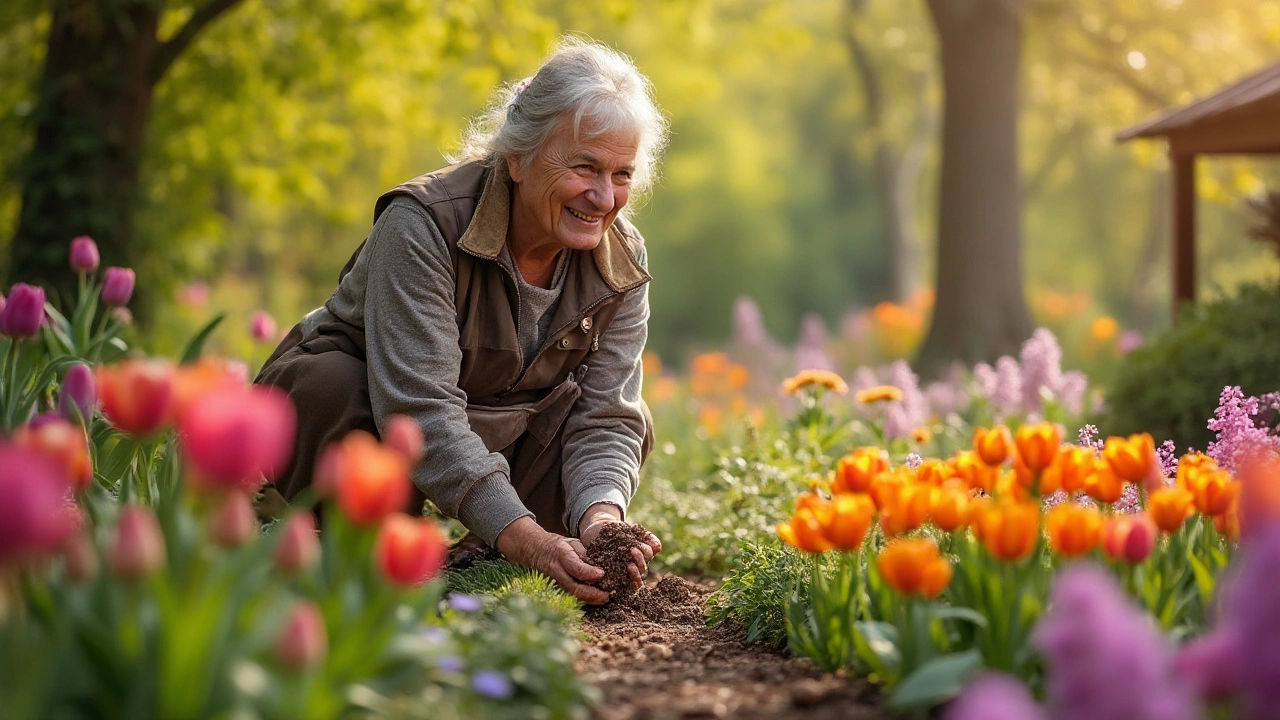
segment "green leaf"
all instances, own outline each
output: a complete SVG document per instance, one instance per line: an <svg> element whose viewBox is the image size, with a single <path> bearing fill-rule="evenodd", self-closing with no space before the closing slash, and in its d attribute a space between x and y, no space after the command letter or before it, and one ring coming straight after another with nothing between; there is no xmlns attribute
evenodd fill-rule
<svg viewBox="0 0 1280 720"><path fill-rule="evenodd" d="M212 333L225 318L225 313L221 313L216 316L199 331L188 343L181 356L180 365L190 365L198 361L203 351L203 347Z"/></svg>
<svg viewBox="0 0 1280 720"><path fill-rule="evenodd" d="M1212 599L1216 584L1215 575L1205 565L1201 559L1194 554L1189 553L1188 558L1195 578L1198 591L1202 600L1207 603Z"/></svg>
<svg viewBox="0 0 1280 720"><path fill-rule="evenodd" d="M934 706L958 695L966 683L982 666L981 654L975 648L964 652L935 658L923 664L901 682L890 698L889 704L892 709L899 711L922 709Z"/></svg>
<svg viewBox="0 0 1280 720"><path fill-rule="evenodd" d="M940 620L958 620L970 623L984 629L988 627L989 622L986 616L974 609L967 607L945 606L936 606L932 611L933 616Z"/></svg>

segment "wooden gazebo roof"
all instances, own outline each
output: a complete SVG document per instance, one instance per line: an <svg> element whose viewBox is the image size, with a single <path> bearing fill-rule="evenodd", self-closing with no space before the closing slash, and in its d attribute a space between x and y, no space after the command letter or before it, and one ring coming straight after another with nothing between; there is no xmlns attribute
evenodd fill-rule
<svg viewBox="0 0 1280 720"><path fill-rule="evenodd" d="M1189 104L1167 111L1150 120L1120 132L1116 140L1125 141L1141 138L1165 138L1168 142L1173 177L1174 207L1174 284L1175 310L1181 302L1195 300L1195 159L1201 154L1280 154L1280 61Z"/></svg>

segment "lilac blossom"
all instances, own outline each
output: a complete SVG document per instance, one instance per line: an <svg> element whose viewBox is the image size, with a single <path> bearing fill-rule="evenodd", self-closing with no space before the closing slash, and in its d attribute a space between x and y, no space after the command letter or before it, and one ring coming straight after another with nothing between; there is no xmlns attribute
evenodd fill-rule
<svg viewBox="0 0 1280 720"><path fill-rule="evenodd" d="M1033 633L1032 643L1044 657L1047 666L1046 697L1052 720L1088 718L1095 720L1191 720L1195 716L1186 687L1174 676L1172 656L1164 639L1143 612L1131 606L1110 574L1089 564L1076 564L1061 571L1054 582L1048 611Z"/></svg>
<svg viewBox="0 0 1280 720"><path fill-rule="evenodd" d="M911 422L907 409L902 402L891 402L885 411L884 430L885 437L889 439L905 439L910 437L913 429L918 426Z"/></svg>
<svg viewBox="0 0 1280 720"><path fill-rule="evenodd" d="M992 366L984 362L979 362L973 367L972 376L976 394L981 397L988 400L995 394L998 382L997 374Z"/></svg>
<svg viewBox="0 0 1280 720"><path fill-rule="evenodd" d="M931 414L944 418L950 415L963 412L968 406L968 397L963 388L953 383L944 381L936 381L925 385L924 394Z"/></svg>
<svg viewBox="0 0 1280 720"><path fill-rule="evenodd" d="M1021 374L1020 388L1021 392L1022 410L1027 413L1036 413L1042 410L1042 391L1046 390L1056 397L1062 380L1062 370L1061 365L1062 353L1055 336L1047 328L1038 328L1022 346L1019 357Z"/></svg>
<svg viewBox="0 0 1280 720"><path fill-rule="evenodd" d="M1093 448L1096 452L1101 452L1105 446L1105 442L1100 437L1098 428L1092 424L1085 424L1078 432L1078 444L1082 447L1086 447Z"/></svg>
<svg viewBox="0 0 1280 720"><path fill-rule="evenodd" d="M822 318L813 313L806 313L802 320L799 339L794 355L796 372L811 369L835 372L835 365L828 350L827 331Z"/></svg>
<svg viewBox="0 0 1280 720"><path fill-rule="evenodd" d="M1171 440L1165 440L1156 450L1158 460L1160 464L1162 473L1167 478L1176 478L1179 460L1176 450L1176 444Z"/></svg>
<svg viewBox="0 0 1280 720"><path fill-rule="evenodd" d="M733 340L734 344L743 348L753 348L772 343L764 325L762 311L752 298L744 295L735 299L732 312L733 322Z"/></svg>
<svg viewBox="0 0 1280 720"><path fill-rule="evenodd" d="M1067 412L1073 415L1078 415L1083 411L1088 387L1088 380L1086 375L1079 371L1070 371L1063 373L1058 387L1055 394L1059 402Z"/></svg>
<svg viewBox="0 0 1280 720"><path fill-rule="evenodd" d="M923 460L919 454L912 452L907 455L904 462L905 466L911 469L916 469L922 464Z"/></svg>
<svg viewBox="0 0 1280 720"><path fill-rule="evenodd" d="M929 406L926 398L919 388L918 377L911 369L909 364L904 360L897 360L889 367L888 383L900 389L903 394L902 406L905 412L904 421L912 426L906 431L927 423L929 412Z"/></svg>
<svg viewBox="0 0 1280 720"><path fill-rule="evenodd" d="M1141 502L1138 487L1130 483L1125 485L1124 489L1121 496L1112 506L1113 511L1120 514L1130 514L1142 511Z"/></svg>
<svg viewBox="0 0 1280 720"><path fill-rule="evenodd" d="M1266 430L1255 425L1253 416L1259 414L1259 400L1255 397L1246 397L1238 386L1227 386L1221 392L1219 405L1212 419L1208 421L1207 428L1217 433L1217 439L1208 445L1208 454L1223 468L1234 473L1246 452L1259 445L1269 445L1273 443Z"/></svg>
<svg viewBox="0 0 1280 720"><path fill-rule="evenodd" d="M1116 348L1122 354L1127 354L1137 349L1143 345L1144 339L1140 332L1132 329L1129 329L1122 332L1117 339Z"/></svg>
<svg viewBox="0 0 1280 720"><path fill-rule="evenodd" d="M867 389L881 384L879 379L874 370L869 367L861 366L855 370L852 380L851 385L854 392Z"/></svg>
<svg viewBox="0 0 1280 720"><path fill-rule="evenodd" d="M995 372L996 378L995 387L989 399L998 416L1005 417L1016 414L1020 410L1022 402L1022 383L1021 370L1016 360L1009 356L1002 356L996 361Z"/></svg>
<svg viewBox="0 0 1280 720"><path fill-rule="evenodd" d="M1042 708L1038 706L1024 685L1013 677L998 673L986 673L973 680L956 700L948 706L942 716L944 720L1043 720L1046 716Z"/></svg>

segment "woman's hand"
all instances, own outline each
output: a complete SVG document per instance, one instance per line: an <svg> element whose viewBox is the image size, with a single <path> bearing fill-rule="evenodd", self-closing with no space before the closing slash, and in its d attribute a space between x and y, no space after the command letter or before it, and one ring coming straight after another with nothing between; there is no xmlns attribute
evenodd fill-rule
<svg viewBox="0 0 1280 720"><path fill-rule="evenodd" d="M551 577L561 588L585 603L592 604L605 604L611 595L591 585L604 577L604 569L585 563L586 550L582 542L543 530L531 517L526 516L510 524L496 539L496 547L509 561L517 565L537 570Z"/></svg>
<svg viewBox="0 0 1280 720"><path fill-rule="evenodd" d="M584 546L590 547L606 524L621 522L621 511L614 505L601 503L590 507L581 519L579 536ZM628 565L629 572L637 588L643 584L643 579L647 571L647 563L662 550L661 542L653 533L648 533L645 543L631 549L633 562Z"/></svg>

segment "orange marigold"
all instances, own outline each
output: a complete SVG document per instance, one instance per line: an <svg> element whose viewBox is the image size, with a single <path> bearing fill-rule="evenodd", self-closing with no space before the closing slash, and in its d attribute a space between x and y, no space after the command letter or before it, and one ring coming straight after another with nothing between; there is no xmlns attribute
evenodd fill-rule
<svg viewBox="0 0 1280 720"><path fill-rule="evenodd" d="M848 387L844 380L834 373L823 370L804 370L785 380L782 385L783 392L791 396L814 385L838 394L844 394L848 393Z"/></svg>
<svg viewBox="0 0 1280 720"><path fill-rule="evenodd" d="M869 388L859 391L855 394L855 398L858 403L865 404L871 404L879 402L899 402L903 400L903 395L902 390L895 386L889 385L882 385Z"/></svg>

